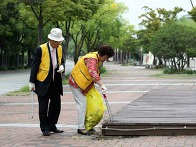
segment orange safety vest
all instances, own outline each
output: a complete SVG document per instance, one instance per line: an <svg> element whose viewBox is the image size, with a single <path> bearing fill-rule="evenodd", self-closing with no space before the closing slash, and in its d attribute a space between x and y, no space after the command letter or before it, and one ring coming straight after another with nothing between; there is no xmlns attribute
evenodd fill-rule
<svg viewBox="0 0 196 147"><path fill-rule="evenodd" d="M46 78L48 75L50 66L50 62L53 62L50 59L49 49L48 48L47 43L40 45L42 52L41 63L40 63L37 75L37 80L43 82ZM59 45L58 49L57 47L58 57L58 65L60 66L62 58L62 46Z"/></svg>
<svg viewBox="0 0 196 147"><path fill-rule="evenodd" d="M72 77L80 89L84 90L93 82L92 77L91 77L88 69L86 65L85 66L85 62L84 59L87 58L93 58L97 60L98 60L98 53L96 52L91 52L89 53L84 56L80 58L74 67L71 74ZM99 65L98 63L97 68L97 73L100 74Z"/></svg>

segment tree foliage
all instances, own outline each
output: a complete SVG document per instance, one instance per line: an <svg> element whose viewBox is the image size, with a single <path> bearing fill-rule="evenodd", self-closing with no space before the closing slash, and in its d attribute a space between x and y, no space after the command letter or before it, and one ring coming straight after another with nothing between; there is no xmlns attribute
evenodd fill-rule
<svg viewBox="0 0 196 147"><path fill-rule="evenodd" d="M196 7L194 7L191 11L187 12L191 15L191 19L193 19L196 23Z"/></svg>
<svg viewBox="0 0 196 147"><path fill-rule="evenodd" d="M97 46L101 44L109 44L113 43L114 46L114 39L118 38L120 30L119 32L119 27L122 27L122 22L118 21L119 17L118 18L119 13L123 11L125 7L123 7L117 3L115 3L110 0L105 1L105 3L101 4L99 2L99 6L95 14L94 12L90 19L86 20L77 20L71 29L71 36L73 41L75 45L74 50L74 59L75 63L77 62L78 58L81 54L82 48L87 50L83 50L83 54L84 53L92 51L95 51Z"/></svg>
<svg viewBox="0 0 196 147"><path fill-rule="evenodd" d="M47 36L52 27L58 27L62 29L65 40L62 45L63 45L64 58L66 59L67 53L68 51L72 53L75 63L77 62L79 56L90 51L95 51L97 46L101 44L108 44L119 50L124 54L130 54L137 58L140 53L140 48L143 47L144 52L151 51L150 44L155 33L166 24L170 24L172 22L177 20L177 14L183 10L177 7L170 11L160 8L154 10L146 6L144 7L145 13L140 16L142 20L141 24L145 29L136 32L133 25L130 25L129 22L124 20L122 16L124 12L126 12L128 8L123 3L119 3L114 0L47 0L3 0L0 4L0 68L2 65L1 61L5 62L10 61L4 58L9 58L14 59L10 65L12 66L18 61L21 56L23 60L26 53L28 56L28 63L30 66L30 59L36 46L48 40ZM193 55L194 47L190 47L187 51L187 55ZM194 25L191 21L188 26L192 26ZM159 56L158 52L154 52ZM190 15L192 15L193 8Z"/></svg>
<svg viewBox="0 0 196 147"><path fill-rule="evenodd" d="M146 28L138 32L138 37L142 46L143 46L144 52L146 52L150 51L154 54L151 49L150 47L150 43L153 36L156 32L157 31L162 27L167 24L169 24L177 20L177 14L183 11L183 9L179 7L174 7L174 9L172 10L167 10L163 8L157 8L156 10L152 10L154 9L147 7L149 6L144 6L143 8L145 11L146 12L138 17L142 19L142 22L139 24L141 25ZM155 64L155 61L154 62Z"/></svg>
<svg viewBox="0 0 196 147"><path fill-rule="evenodd" d="M20 17L19 8L18 4L13 1L9 0L11 1L3 1L0 6L1 8L0 30L1 30L0 33L0 57L5 59L11 56L12 60L10 60L9 65L11 66L13 65L17 67L18 66L16 61L18 57L19 53L24 51L22 48L22 42L24 39L24 31L25 27ZM3 64L2 62L3 60L0 61L0 66L4 65Z"/></svg>
<svg viewBox="0 0 196 147"><path fill-rule="evenodd" d="M28 58L30 59L37 45L41 44L47 40L47 36L51 28L58 27L62 29L65 40L63 45L64 56L66 60L66 53L68 49L73 50L75 61L76 63L81 52L85 52L94 51L97 45L104 43L114 44L119 39L121 27L123 27L123 22L121 18L122 14L126 8L124 5L117 3L113 0L68 0L3 0L0 4L0 38L0 53L1 61L6 62L9 60L5 59L4 61L5 55L15 54L16 58L20 55L24 56L24 52L28 52ZM69 49L69 43L72 42L72 46ZM1 62L0 66L2 66Z"/></svg>
<svg viewBox="0 0 196 147"><path fill-rule="evenodd" d="M192 27L189 27L185 25L180 24L182 23L172 22L174 23L168 24L166 25L161 28L154 34L152 39L150 43L150 46L151 50L154 54L156 56L159 58L165 59L164 60L166 64L166 61L172 61L172 67L178 70L183 70L185 65L187 65L188 60L187 56L188 58L191 54L190 49L196 49L196 43L195 45L196 35L196 29Z"/></svg>

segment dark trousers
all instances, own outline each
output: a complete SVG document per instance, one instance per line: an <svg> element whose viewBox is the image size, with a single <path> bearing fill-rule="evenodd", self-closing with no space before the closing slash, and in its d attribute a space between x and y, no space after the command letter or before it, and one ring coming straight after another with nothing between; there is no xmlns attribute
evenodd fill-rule
<svg viewBox="0 0 196 147"><path fill-rule="evenodd" d="M48 91L45 96L42 97L38 96L39 107L39 111L40 127L42 132L46 130L49 131L52 129L56 128L56 124L57 124L60 113L61 107L61 101L60 94L54 83L55 82L51 82L50 87L48 90Z"/></svg>

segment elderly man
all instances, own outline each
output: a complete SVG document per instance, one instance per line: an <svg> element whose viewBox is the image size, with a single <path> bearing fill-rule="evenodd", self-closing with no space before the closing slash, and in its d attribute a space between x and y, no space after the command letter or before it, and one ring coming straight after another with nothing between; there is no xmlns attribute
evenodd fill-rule
<svg viewBox="0 0 196 147"><path fill-rule="evenodd" d="M60 45L64 39L62 35L62 33L61 29L57 28L52 28L48 37L49 41L37 47L35 51L31 69L30 77L29 82L29 87L30 91L34 91L38 96L39 108L39 112L40 126L42 133L43 131L43 136L50 136L50 131L54 132L55 133L61 133L65 131L59 130L57 129L56 124L57 124L60 113L61 107L61 96L59 95L63 95L62 78L62 74L64 71L64 62L63 57L62 46Z"/></svg>

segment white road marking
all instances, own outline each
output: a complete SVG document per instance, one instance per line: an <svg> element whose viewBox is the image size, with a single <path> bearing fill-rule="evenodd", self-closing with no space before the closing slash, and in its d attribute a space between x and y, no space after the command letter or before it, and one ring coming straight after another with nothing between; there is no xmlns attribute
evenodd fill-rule
<svg viewBox="0 0 196 147"><path fill-rule="evenodd" d="M0 106L19 106L28 105L32 105L32 103L12 103L8 102L10 103L4 103L0 104ZM133 101L119 101L121 102L115 101L117 102L108 102L111 104L127 104ZM75 102L61 102L62 105L70 105L74 104L75 106ZM38 105L38 103L36 102L34 102L34 105Z"/></svg>
<svg viewBox="0 0 196 147"><path fill-rule="evenodd" d="M7 123L5 124L0 124L0 127L26 127L35 128L39 128L40 126L40 124L29 124L15 123L9 123L11 124ZM57 127L60 128L78 128L78 125L71 125L61 124L57 124ZM96 125L96 127L101 127L101 125Z"/></svg>

